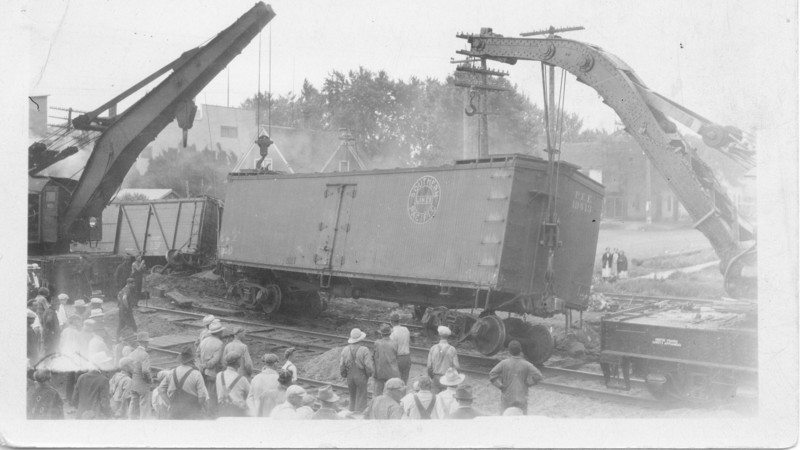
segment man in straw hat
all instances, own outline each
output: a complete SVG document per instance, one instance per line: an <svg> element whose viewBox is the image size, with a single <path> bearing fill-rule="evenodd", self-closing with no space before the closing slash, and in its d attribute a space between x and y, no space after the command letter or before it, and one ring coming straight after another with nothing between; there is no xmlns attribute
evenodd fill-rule
<svg viewBox="0 0 800 450"><path fill-rule="evenodd" d="M527 414L528 406L528 393L529 387L534 385L543 379L541 372L521 355L521 344L516 340L512 340L508 345L508 350L511 356L497 364L490 372L489 378L491 383L501 390L500 407L501 412L512 406L519 407Z"/></svg>
<svg viewBox="0 0 800 450"><path fill-rule="evenodd" d="M368 348L360 344L366 337L366 333L362 332L359 328L354 328L351 332L348 340L348 344L342 351L340 359L340 373L347 381L350 397L349 410L355 412L361 413L367 406L367 397L368 379L374 374L373 362L372 357Z"/></svg>
<svg viewBox="0 0 800 450"><path fill-rule="evenodd" d="M464 374L459 374L457 370L451 367L447 369L446 373L440 379L440 384L446 387L446 389L438 393L436 406L439 417L443 418L452 412L457 408L457 403L455 399L457 388L466 378Z"/></svg>
<svg viewBox="0 0 800 450"><path fill-rule="evenodd" d="M227 356L233 353L239 354L241 358L239 366L239 374L249 379L253 371L253 364L248 347L242 340L245 335L245 328L238 326L233 329L233 339L224 346L222 357L223 361L227 361Z"/></svg>
<svg viewBox="0 0 800 450"><path fill-rule="evenodd" d="M77 406L76 419L109 419L113 417L110 408L109 380L102 371L111 364L113 364L113 360L110 355L103 353L97 353L89 356L90 366L90 370L79 377L73 395L73 403Z"/></svg>
<svg viewBox="0 0 800 450"><path fill-rule="evenodd" d="M204 338L210 334L208 330L211 323L215 320L217 320L214 315L208 314L202 318L202 322L203 328L200 333L198 337L195 341L195 349L197 349Z"/></svg>
<svg viewBox="0 0 800 450"><path fill-rule="evenodd" d="M455 395L455 399L457 403L456 409L447 416L448 419L470 419L484 415L482 412L472 407L473 400L472 387L467 385L457 387Z"/></svg>
<svg viewBox="0 0 800 450"><path fill-rule="evenodd" d="M399 378L391 378L386 382L382 395L373 398L365 413L365 419L382 420L398 420L402 418L403 414L403 409L399 401L405 396L406 387L403 381Z"/></svg>
<svg viewBox="0 0 800 450"><path fill-rule="evenodd" d="M99 309L103 312L103 303L104 303L102 299L97 297L94 297L90 299L89 308L92 309Z"/></svg>
<svg viewBox="0 0 800 450"><path fill-rule="evenodd" d="M90 312L86 303L83 299L76 299L73 305L74 314L79 316L84 320L89 318L89 312Z"/></svg>
<svg viewBox="0 0 800 450"><path fill-rule="evenodd" d="M404 383L408 383L411 364L410 355L410 333L407 327L400 325L400 316L394 311L390 316L390 320L392 327L390 338L397 346L397 356L398 368L400 372L400 377Z"/></svg>
<svg viewBox="0 0 800 450"><path fill-rule="evenodd" d="M201 342L198 348L197 368L201 371L208 392L209 398L208 410L210 417L215 418L217 413L217 407L218 401L216 387L216 374L222 370L222 361L223 343L221 339L222 333L225 329L221 324L219 320L213 320L208 328L209 334Z"/></svg>
<svg viewBox="0 0 800 450"><path fill-rule="evenodd" d="M440 342L431 347L428 357L427 364L428 375L433 381L432 391L434 395L445 388L439 382L440 378L446 373L447 369L451 368L459 369L460 367L455 347L449 344L448 339L451 334L451 330L445 326L439 326L437 330L440 337Z"/></svg>
<svg viewBox="0 0 800 450"><path fill-rule="evenodd" d="M61 329L65 328L68 324L68 319L65 306L70 300L68 295L64 293L58 294L59 305L56 312Z"/></svg>
<svg viewBox="0 0 800 450"><path fill-rule="evenodd" d="M128 277L126 286L121 290L119 292L117 296L119 312L119 319L117 331L117 340L121 335L123 327L131 328L135 333L138 330L133 313L135 302L133 291L133 279Z"/></svg>
<svg viewBox="0 0 800 450"><path fill-rule="evenodd" d="M326 385L319 389L316 398L319 401L321 406L317 412L310 418L313 420L340 420L341 418L337 413L335 406L337 401L339 400L339 396L334 392L331 385Z"/></svg>
<svg viewBox="0 0 800 450"><path fill-rule="evenodd" d="M150 411L151 399L149 386L152 381L150 357L147 352L147 348L150 340L149 333L145 332L138 332L136 339L139 346L128 356L132 361L132 372L131 399L129 411L129 419L144 419L150 417Z"/></svg>
<svg viewBox="0 0 800 450"><path fill-rule="evenodd" d="M27 419L59 420L64 419L63 402L57 390L50 384L51 374L50 370L45 368L36 370L34 374L35 385L28 390L27 395Z"/></svg>
<svg viewBox="0 0 800 450"><path fill-rule="evenodd" d="M392 330L388 324L381 324L379 331L382 337L374 343L373 360L375 371L373 396L376 397L382 394L385 384L388 379L400 377L397 359L397 347L395 342L391 340L389 336Z"/></svg>
<svg viewBox="0 0 800 450"><path fill-rule="evenodd" d="M168 415L170 419L183 420L203 419L203 411L208 403L209 395L203 377L200 372L194 365L195 354L192 346L188 345L182 349L178 358L180 365L173 370L166 376L166 396L169 400L169 410Z"/></svg>

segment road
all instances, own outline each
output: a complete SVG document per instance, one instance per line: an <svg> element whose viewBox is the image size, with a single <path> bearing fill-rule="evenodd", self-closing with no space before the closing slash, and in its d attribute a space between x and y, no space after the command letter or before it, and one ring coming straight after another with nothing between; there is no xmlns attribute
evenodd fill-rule
<svg viewBox="0 0 800 450"><path fill-rule="evenodd" d="M635 224L622 228L607 229L601 226L597 248L597 258L600 258L606 247L617 248L625 252L630 262L631 258L643 259L670 254L681 253L689 251L710 248L710 243L701 232L691 228L681 228L666 230L657 230L641 231Z"/></svg>

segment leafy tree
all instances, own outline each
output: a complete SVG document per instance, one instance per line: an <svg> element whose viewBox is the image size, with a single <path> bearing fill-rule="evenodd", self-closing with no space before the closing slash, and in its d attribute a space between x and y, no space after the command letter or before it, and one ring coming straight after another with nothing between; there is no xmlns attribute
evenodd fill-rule
<svg viewBox="0 0 800 450"><path fill-rule="evenodd" d="M464 89L454 85L452 76L443 81L430 78L423 80L413 77L407 81L391 79L385 71L374 72L360 67L347 72L331 71L318 89L305 79L300 93L275 96L269 93L258 93L243 103L242 108L255 109L260 102L261 122L291 127L329 131L347 128L353 134L361 151L374 161L390 161L394 165L434 165L448 162L461 156L464 115ZM537 154L544 139L544 112L515 86L503 79L498 81L508 90L488 93L490 150L494 153L522 153ZM575 114L565 114L563 141L577 141L599 137L599 133L582 131L582 120ZM479 115L465 121L474 128Z"/></svg>
<svg viewBox="0 0 800 450"><path fill-rule="evenodd" d="M219 148L215 151L206 148L198 152L193 144L184 149L169 148L150 161L147 172L143 175L138 175L137 171L132 171L125 184L134 188L168 188L186 197L202 195L207 195L217 198L224 198L226 176L236 163L236 155L232 152L227 152Z"/></svg>

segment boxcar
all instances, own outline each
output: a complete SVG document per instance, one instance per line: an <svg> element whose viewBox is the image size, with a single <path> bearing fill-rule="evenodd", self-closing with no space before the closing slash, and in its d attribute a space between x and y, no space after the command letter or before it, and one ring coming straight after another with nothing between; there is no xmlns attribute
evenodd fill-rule
<svg viewBox="0 0 800 450"><path fill-rule="evenodd" d="M448 166L319 174L230 173L226 199L226 219L222 223L217 256L224 265L226 282L243 282L268 314L277 309L282 301L307 297L309 293L324 292L353 298L366 297L408 304L454 308L475 307L532 314L544 317L569 309L585 310L591 281L604 188L580 172L574 165L561 162L554 191L555 222L547 222L548 192L547 161L519 154L456 162Z"/></svg>

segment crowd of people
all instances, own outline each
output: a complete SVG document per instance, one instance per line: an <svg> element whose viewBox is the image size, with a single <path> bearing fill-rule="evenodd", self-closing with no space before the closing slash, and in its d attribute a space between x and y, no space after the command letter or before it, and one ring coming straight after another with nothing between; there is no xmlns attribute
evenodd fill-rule
<svg viewBox="0 0 800 450"><path fill-rule="evenodd" d="M628 279L628 261L625 253L617 248L614 248L612 253L611 248L607 246L601 258L601 262L602 266L601 271L601 276L604 282L613 282L617 280Z"/></svg>
<svg viewBox="0 0 800 450"><path fill-rule="evenodd" d="M378 330L381 336L371 348L363 344L367 334L355 327L339 358L339 372L347 382L349 398L340 398L331 385L321 387L313 397L298 383L298 369L292 361L295 348L286 349L281 358L272 352L261 355L262 370L256 369L248 347L244 342L245 329L237 326L227 337L222 322L211 314L202 318L203 328L195 342L182 348L177 357L177 367L153 375L148 348L151 339L147 332L137 331L131 308L135 307L134 280L128 279L127 285L119 294L120 322L116 338L113 342L105 326L102 300L93 297L88 305L82 300L75 301L68 316L64 305L69 299L64 293L50 300L46 287L31 301L28 313L28 351L30 387L28 393L28 417L32 419L61 419L70 409L77 419L211 419L222 417L260 417L276 419L330 419L359 418L385 420L392 419L467 419L485 414L472 406L473 392L460 368L456 349L448 342L452 331L444 325L438 328L439 342L431 347L427 361L427 374L410 381L410 333L394 312ZM507 348L511 356L492 369L489 380L500 390L501 414L523 414L527 413L528 389L542 379L541 373L522 357L520 342L512 341ZM54 371L66 375L66 400L50 384ZM373 379L372 400L368 394L369 378Z"/></svg>

